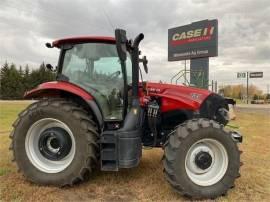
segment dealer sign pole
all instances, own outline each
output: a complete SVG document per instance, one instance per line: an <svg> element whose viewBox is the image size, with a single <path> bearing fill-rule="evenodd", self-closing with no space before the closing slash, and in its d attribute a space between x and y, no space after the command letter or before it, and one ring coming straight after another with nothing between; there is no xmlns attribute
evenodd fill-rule
<svg viewBox="0 0 270 202"><path fill-rule="evenodd" d="M247 72L247 77L246 75L247 79L247 104L249 104L249 72Z"/></svg>

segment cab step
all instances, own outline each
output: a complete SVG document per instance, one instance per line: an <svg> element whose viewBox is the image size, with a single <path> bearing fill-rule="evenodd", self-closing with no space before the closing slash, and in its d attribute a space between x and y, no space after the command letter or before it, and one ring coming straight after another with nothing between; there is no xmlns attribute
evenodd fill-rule
<svg viewBox="0 0 270 202"><path fill-rule="evenodd" d="M101 170L106 171L117 171L121 168L129 168L136 167L139 163L142 154L141 135L142 134L141 130L132 130L128 131L114 130L108 130L101 133L100 144Z"/></svg>
<svg viewBox="0 0 270 202"><path fill-rule="evenodd" d="M116 131L104 131L101 135L100 144L101 162L101 170L106 171L117 171L119 170L118 165L117 146L117 136Z"/></svg>

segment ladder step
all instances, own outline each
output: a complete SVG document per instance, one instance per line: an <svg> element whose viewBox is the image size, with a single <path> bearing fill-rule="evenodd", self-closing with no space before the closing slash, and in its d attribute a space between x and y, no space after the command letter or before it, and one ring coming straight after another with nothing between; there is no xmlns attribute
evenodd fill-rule
<svg viewBox="0 0 270 202"><path fill-rule="evenodd" d="M101 159L104 160L113 160L117 161L116 151L115 148L105 148L107 149L102 149L101 152Z"/></svg>
<svg viewBox="0 0 270 202"><path fill-rule="evenodd" d="M101 158L101 170L106 171L118 171L118 166L117 147L117 138L115 135L115 131L104 131L101 136L100 140Z"/></svg>
<svg viewBox="0 0 270 202"><path fill-rule="evenodd" d="M118 171L118 169L117 162L115 161L102 161L102 165L101 170L104 171Z"/></svg>
<svg viewBox="0 0 270 202"><path fill-rule="evenodd" d="M103 143L116 143L116 139L113 133L111 136L106 134L107 135L102 135L100 139L100 142Z"/></svg>

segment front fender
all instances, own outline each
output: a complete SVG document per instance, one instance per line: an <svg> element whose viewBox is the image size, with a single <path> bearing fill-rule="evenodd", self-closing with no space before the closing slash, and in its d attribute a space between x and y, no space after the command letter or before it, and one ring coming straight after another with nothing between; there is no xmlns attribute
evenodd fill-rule
<svg viewBox="0 0 270 202"><path fill-rule="evenodd" d="M225 125L228 123L229 119L229 115L228 113L229 109L228 104L228 100L225 98L217 94L213 93L205 99L200 108L200 113L201 117L202 117L215 120L221 124ZM219 111L220 108L223 111Z"/></svg>

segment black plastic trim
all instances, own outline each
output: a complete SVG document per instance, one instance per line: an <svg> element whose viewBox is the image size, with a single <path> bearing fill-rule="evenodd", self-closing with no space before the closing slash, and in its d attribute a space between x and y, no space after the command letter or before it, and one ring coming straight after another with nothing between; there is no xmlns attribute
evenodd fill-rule
<svg viewBox="0 0 270 202"><path fill-rule="evenodd" d="M87 101L88 104L92 110L95 115L101 129L103 128L104 124L103 117L101 112L98 106L94 100L91 100Z"/></svg>
<svg viewBox="0 0 270 202"><path fill-rule="evenodd" d="M236 101L234 99L230 98L225 98L225 99L227 103L228 104L235 105L236 103Z"/></svg>

